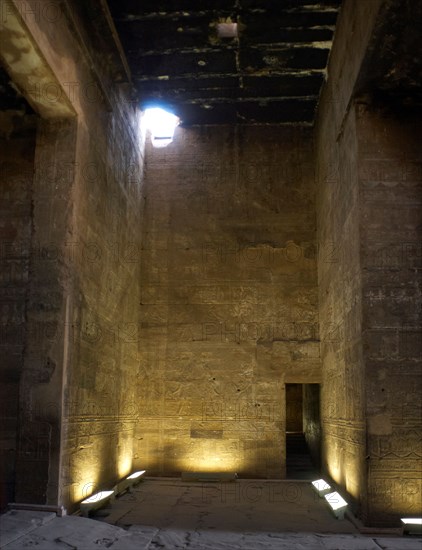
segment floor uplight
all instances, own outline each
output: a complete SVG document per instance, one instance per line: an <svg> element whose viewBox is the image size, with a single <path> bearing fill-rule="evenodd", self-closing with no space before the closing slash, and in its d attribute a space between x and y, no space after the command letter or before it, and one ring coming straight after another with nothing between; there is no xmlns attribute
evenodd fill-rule
<svg viewBox="0 0 422 550"><path fill-rule="evenodd" d="M84 500L80 503L80 510L83 516L88 516L90 512L94 511L104 506L110 499L114 493L114 489L109 491L103 491L96 493L88 498Z"/></svg>
<svg viewBox="0 0 422 550"><path fill-rule="evenodd" d="M422 534L422 518L401 518L401 521L403 525L403 529L404 533L411 534L418 534L416 535Z"/></svg>
<svg viewBox="0 0 422 550"><path fill-rule="evenodd" d="M141 481L142 477L145 473L145 469L141 471L138 471L133 473L125 478L119 481L114 488L117 495L121 495L122 494L136 485Z"/></svg>
<svg viewBox="0 0 422 550"><path fill-rule="evenodd" d="M334 514L338 519L344 519L344 514L347 507L347 503L341 496L338 492L333 492L325 495L324 497Z"/></svg>
<svg viewBox="0 0 422 550"><path fill-rule="evenodd" d="M331 486L324 480L323 479L319 479L312 482L313 487L320 497L322 497L327 494L331 492L332 490Z"/></svg>
<svg viewBox="0 0 422 550"><path fill-rule="evenodd" d="M145 474L146 471L144 470L140 471L135 472L127 477L127 479L132 480L136 480L138 479Z"/></svg>

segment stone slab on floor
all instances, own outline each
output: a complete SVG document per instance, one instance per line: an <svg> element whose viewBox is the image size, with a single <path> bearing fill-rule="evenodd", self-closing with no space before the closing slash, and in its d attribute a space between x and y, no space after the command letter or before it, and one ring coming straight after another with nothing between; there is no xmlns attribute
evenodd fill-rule
<svg viewBox="0 0 422 550"><path fill-rule="evenodd" d="M327 508L323 500L318 498L306 482L259 480L240 480L236 483L220 484L183 483L179 479L145 479L132 491L113 501L111 506L93 518L74 516L57 517L49 512L12 511L0 517L0 548L10 550L33 548L40 550L97 550L104 548L115 550L375 550L422 550L422 538L390 537L360 534L354 525L347 520L337 521Z"/></svg>
<svg viewBox="0 0 422 550"><path fill-rule="evenodd" d="M98 550L102 548L110 548L114 550L144 550L148 547L157 530L148 528L144 532L140 529L131 532L127 530L91 519L75 516L54 517L43 525L39 520L39 512L32 513L34 522L39 524L29 532L27 527L31 512L25 512L25 516L21 516L21 512L13 518L15 527L12 527L9 516L11 512L5 514L1 525L9 525L8 538L3 538L3 532L0 533L0 547L9 550L21 550L25 548L36 548L40 550L76 550ZM21 520L22 524L18 525Z"/></svg>
<svg viewBox="0 0 422 550"><path fill-rule="evenodd" d="M421 550L422 539L409 541L401 538L384 538L382 543L386 546L381 546L371 537L360 535L342 535L307 533L232 533L225 531L193 531L161 530L154 537L148 550L158 548L165 550L287 550Z"/></svg>
<svg viewBox="0 0 422 550"><path fill-rule="evenodd" d="M11 511L6 514L0 515L0 548L28 534L56 518L56 514L52 512L28 511Z"/></svg>
<svg viewBox="0 0 422 550"><path fill-rule="evenodd" d="M162 529L183 530L192 530L213 529L226 532L263 531L276 533L285 532L358 533L357 528L347 520L339 521L332 515L325 502L312 490L310 482L285 480L239 480L235 483L217 483L185 482L172 478L146 479L129 494L124 495L114 501L104 521L126 528L135 525L151 525Z"/></svg>
<svg viewBox="0 0 422 550"><path fill-rule="evenodd" d="M160 529L143 526L134 526L127 530L91 519L74 516L56 517L44 524L40 523L31 532L25 532L29 517L27 512L25 517L14 517L15 535L13 541L8 543L1 539L0 547L9 550L21 550L27 548L37 548L37 550L97 550L104 548L115 550L151 550L159 548L165 550L382 550L421 550L422 539L382 538L375 538L354 534L283 533L255 532L232 532L208 529L193 531L170 529ZM2 526L8 523L8 514L5 514Z"/></svg>
<svg viewBox="0 0 422 550"><path fill-rule="evenodd" d="M421 550L422 546L422 538L413 536L408 538L404 538L378 537L373 538L382 550Z"/></svg>

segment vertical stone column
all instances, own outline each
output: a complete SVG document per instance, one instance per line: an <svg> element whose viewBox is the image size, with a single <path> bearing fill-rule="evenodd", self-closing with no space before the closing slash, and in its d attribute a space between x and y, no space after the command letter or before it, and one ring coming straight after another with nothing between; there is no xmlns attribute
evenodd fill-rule
<svg viewBox="0 0 422 550"><path fill-rule="evenodd" d="M72 321L72 237L73 183L75 163L76 121L71 119L60 121L41 120L39 125L35 153L35 171L32 204L32 240L29 268L30 273L26 323L27 329L23 371L20 385L19 426L16 502L59 505L60 448L64 382L71 349Z"/></svg>
<svg viewBox="0 0 422 550"><path fill-rule="evenodd" d="M419 140L421 128L416 118L402 109L399 114L362 105L358 109L357 126L359 165L361 258L362 274L362 333L365 367L366 397L368 490L367 522L373 525L384 525L399 521L400 516L418 514L421 500L421 483L418 465L421 457L422 406L420 397L422 388L421 323L421 205L422 163Z"/></svg>
<svg viewBox="0 0 422 550"><path fill-rule="evenodd" d="M16 111L6 111L1 113L0 150L0 216L1 220L0 239L0 347L1 353L0 376L0 462L2 466L2 474L0 482L0 510L5 511L8 503L14 500L16 453L16 444L18 424L19 383L22 370L25 345L25 326L31 228L31 206L36 128L36 117L29 115L22 117L16 117Z"/></svg>

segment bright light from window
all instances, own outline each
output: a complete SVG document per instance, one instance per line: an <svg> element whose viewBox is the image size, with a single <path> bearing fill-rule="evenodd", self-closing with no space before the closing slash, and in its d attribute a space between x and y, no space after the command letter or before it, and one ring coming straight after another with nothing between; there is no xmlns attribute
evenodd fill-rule
<svg viewBox="0 0 422 550"><path fill-rule="evenodd" d="M172 142L175 130L179 122L179 117L158 107L146 109L143 118L143 122L147 130L151 131L151 139L154 147L165 147Z"/></svg>

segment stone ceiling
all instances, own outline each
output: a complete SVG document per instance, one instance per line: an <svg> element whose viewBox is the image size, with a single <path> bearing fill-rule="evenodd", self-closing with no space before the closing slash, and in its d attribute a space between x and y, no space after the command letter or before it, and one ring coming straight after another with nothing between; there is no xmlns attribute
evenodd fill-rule
<svg viewBox="0 0 422 550"><path fill-rule="evenodd" d="M264 123L313 124L320 91L323 82L341 0L216 0L207 2L196 0L108 0L109 7L129 64L133 83L142 104L161 103L172 107L185 125L196 124ZM237 23L237 37L224 37L219 35L219 29L232 31L233 27L217 27L222 23Z"/></svg>

